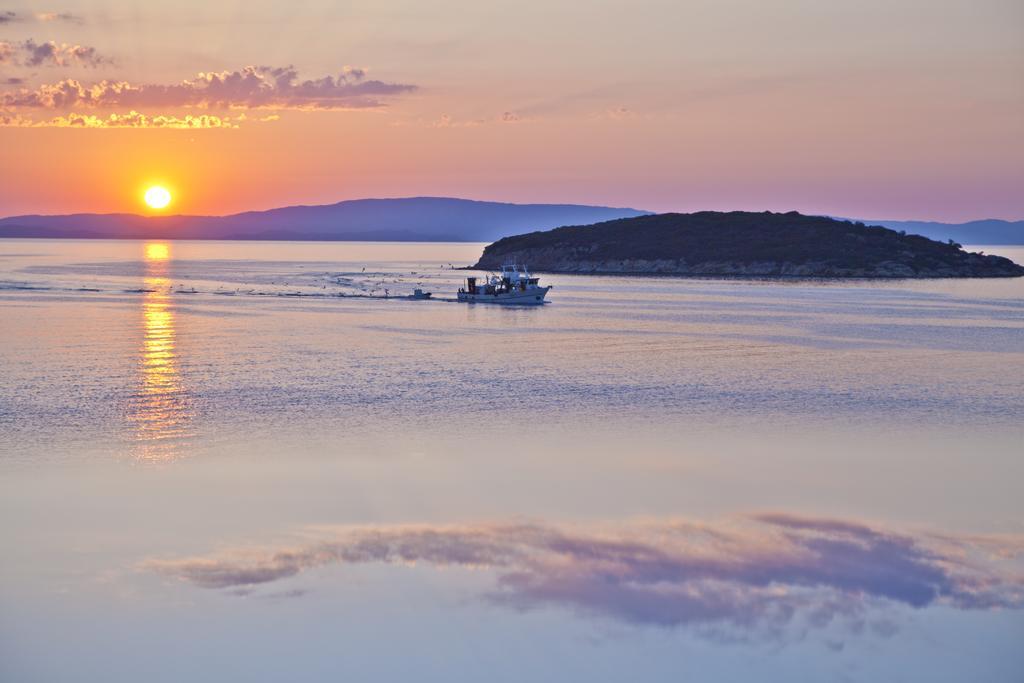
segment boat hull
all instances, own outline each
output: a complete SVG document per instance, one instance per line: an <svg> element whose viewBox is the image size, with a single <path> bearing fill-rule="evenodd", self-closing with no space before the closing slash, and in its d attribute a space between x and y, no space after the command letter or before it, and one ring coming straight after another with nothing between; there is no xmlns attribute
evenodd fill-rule
<svg viewBox="0 0 1024 683"><path fill-rule="evenodd" d="M505 305L516 305L523 306L543 304L547 293L551 286L534 288L524 291L505 292L496 294L458 292L458 301L468 303L481 303Z"/></svg>

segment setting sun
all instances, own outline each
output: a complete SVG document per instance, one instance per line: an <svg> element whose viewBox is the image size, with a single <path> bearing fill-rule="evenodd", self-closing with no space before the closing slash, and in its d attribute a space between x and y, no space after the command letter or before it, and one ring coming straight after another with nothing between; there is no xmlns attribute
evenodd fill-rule
<svg viewBox="0 0 1024 683"><path fill-rule="evenodd" d="M166 188L159 186L152 186L146 190L144 197L145 203L150 207L154 209L161 209L167 206L171 200L171 194Z"/></svg>

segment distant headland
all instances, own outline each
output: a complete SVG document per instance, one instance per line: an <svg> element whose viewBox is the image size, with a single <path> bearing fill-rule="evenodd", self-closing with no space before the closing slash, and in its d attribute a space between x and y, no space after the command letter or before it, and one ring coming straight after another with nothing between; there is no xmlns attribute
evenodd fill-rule
<svg viewBox="0 0 1024 683"><path fill-rule="evenodd" d="M509 261L525 263L534 271L605 274L663 274L705 276L776 276L896 278L1009 277L1024 276L1024 268L1004 257L970 253L954 242L942 242L878 226L796 213L702 212L687 214L671 213L613 220L588 226L573 226L503 238L486 247L475 269L494 269Z"/></svg>
<svg viewBox="0 0 1024 683"><path fill-rule="evenodd" d="M323 205L293 206L221 216L111 214L25 215L0 218L0 238L189 239L235 240L402 241L490 242L504 237L562 226L580 225L653 214L641 209L575 204L521 204L440 197L354 199ZM916 221L871 220L866 222L939 240L978 245L1024 245L1024 222L987 219L958 224Z"/></svg>
<svg viewBox="0 0 1024 683"><path fill-rule="evenodd" d="M442 241L489 242L505 236L565 225L587 224L619 218L644 215L650 212L628 208L567 204L518 204L439 197L412 197L350 200L326 205L294 206L222 216L148 216L129 214L25 215L0 219L0 237L130 239L296 240L339 241Z"/></svg>

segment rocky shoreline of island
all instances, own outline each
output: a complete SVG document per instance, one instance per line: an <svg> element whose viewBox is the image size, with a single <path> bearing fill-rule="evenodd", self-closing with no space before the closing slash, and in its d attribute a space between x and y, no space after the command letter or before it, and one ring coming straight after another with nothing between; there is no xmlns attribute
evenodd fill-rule
<svg viewBox="0 0 1024 683"><path fill-rule="evenodd" d="M536 272L587 274L821 278L955 278L1024 276L1024 268L1007 258L966 251L956 242L940 242L878 226L796 213L702 212L691 214L664 214L615 220L588 226L571 226L505 238L488 246L474 268L495 269L507 262L525 263Z"/></svg>

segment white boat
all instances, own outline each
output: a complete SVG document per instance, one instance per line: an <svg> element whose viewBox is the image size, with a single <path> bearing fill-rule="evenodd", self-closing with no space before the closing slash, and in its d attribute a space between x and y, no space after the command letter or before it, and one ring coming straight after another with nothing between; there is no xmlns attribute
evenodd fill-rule
<svg viewBox="0 0 1024 683"><path fill-rule="evenodd" d="M515 264L507 264L502 267L501 275L492 275L482 283L478 283L478 278L470 277L466 279L466 286L458 290L458 301L470 303L491 303L511 305L541 305L552 286L540 286L538 278L531 276L526 267Z"/></svg>

